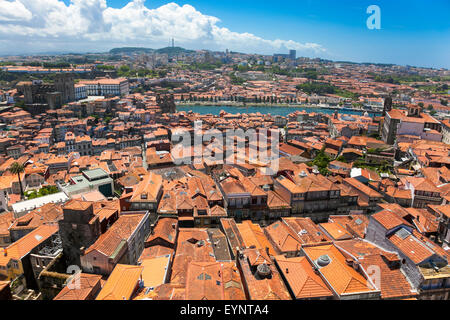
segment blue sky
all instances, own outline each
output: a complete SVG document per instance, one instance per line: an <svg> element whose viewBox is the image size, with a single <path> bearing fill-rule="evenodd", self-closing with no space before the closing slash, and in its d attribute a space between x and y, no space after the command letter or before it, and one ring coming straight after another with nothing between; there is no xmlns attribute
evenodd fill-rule
<svg viewBox="0 0 450 320"><path fill-rule="evenodd" d="M174 1L176 5L160 0L106 0L106 8L102 0L8 0L0 3L0 54L16 51L55 51L68 50L80 52L106 50L116 46L139 45L156 48L167 45L172 35L178 45L191 49L232 50L253 53L270 54L296 47L299 56L318 57L345 61L390 63L440 68L450 68L450 0L286 0L282 1L230 0L206 0ZM369 30L365 24L369 15L365 12L369 5L378 5L381 9L381 30Z"/></svg>
<svg viewBox="0 0 450 320"><path fill-rule="evenodd" d="M241 32L249 32L264 38L273 39L277 38L319 43L329 51L330 57L337 60L350 60L360 62L379 62L450 68L450 0L444 0L367 0L290 0L278 1L232 0L220 1L200 0L176 1L179 5L190 4L204 14L215 16L221 20L220 24L234 31ZM377 4L381 10L381 30L368 30L365 22L369 16L366 12L367 6ZM167 1L147 0L146 7L155 8L167 3ZM129 1L123 0L106 0L111 7L121 7Z"/></svg>

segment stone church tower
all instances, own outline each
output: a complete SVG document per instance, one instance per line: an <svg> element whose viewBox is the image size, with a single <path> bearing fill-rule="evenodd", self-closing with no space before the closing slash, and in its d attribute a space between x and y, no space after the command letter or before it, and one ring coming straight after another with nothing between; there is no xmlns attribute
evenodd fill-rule
<svg viewBox="0 0 450 320"><path fill-rule="evenodd" d="M174 101L174 95L172 94L168 95L170 96L164 95L162 98L158 93L156 96L156 101L157 105L161 108L163 114L166 113L175 113L176 111L176 105Z"/></svg>

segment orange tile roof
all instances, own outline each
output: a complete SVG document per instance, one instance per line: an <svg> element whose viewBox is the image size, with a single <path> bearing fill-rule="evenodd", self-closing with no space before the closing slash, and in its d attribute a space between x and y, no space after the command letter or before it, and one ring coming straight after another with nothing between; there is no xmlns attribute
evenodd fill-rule
<svg viewBox="0 0 450 320"><path fill-rule="evenodd" d="M270 190L268 191L267 192L268 196L267 205L269 208L270 209L274 210L275 209L286 209L290 208L290 206L288 202L287 202L277 193L274 191Z"/></svg>
<svg viewBox="0 0 450 320"><path fill-rule="evenodd" d="M174 218L162 218L160 219L159 219L156 225L151 234L150 234L145 242L147 243L152 241L158 238L160 238L168 242L169 243L174 244L176 240L178 220Z"/></svg>
<svg viewBox="0 0 450 320"><path fill-rule="evenodd" d="M242 272L242 280L248 289L248 298L252 300L290 300L291 298L289 293L276 267L271 263L264 259L260 259L255 264L255 259L250 257L261 257L261 251L257 249L245 249L242 251L243 259L239 260ZM258 276L258 274L253 271L252 267L257 265L265 265L265 269L270 272L271 277L267 278L262 278Z"/></svg>
<svg viewBox="0 0 450 320"><path fill-rule="evenodd" d="M449 218L450 218L450 205L443 205L439 206L435 205L429 205L430 208L443 215Z"/></svg>
<svg viewBox="0 0 450 320"><path fill-rule="evenodd" d="M186 286L186 300L245 300L245 296L241 281L239 272L234 263L209 262L192 262L188 268Z"/></svg>
<svg viewBox="0 0 450 320"><path fill-rule="evenodd" d="M425 244L412 234L406 231L406 229L401 229L389 237L389 239L398 249L412 260L415 264L419 264L430 257L436 253L432 249L426 246ZM400 234L400 230L409 235L403 238Z"/></svg>
<svg viewBox="0 0 450 320"><path fill-rule="evenodd" d="M347 232L343 226L336 222L330 222L326 223L322 223L318 225L325 230L334 240L344 240L351 239L352 235L348 232Z"/></svg>
<svg viewBox="0 0 450 320"><path fill-rule="evenodd" d="M90 295L96 294L94 290L96 289L101 290L101 276L92 274L80 273L74 276L71 281L72 286L67 284L58 294L53 300L87 300ZM75 284L79 285L79 287L75 287Z"/></svg>
<svg viewBox="0 0 450 320"><path fill-rule="evenodd" d="M387 210L384 210L372 215L372 218L376 220L379 223L385 228L388 230L390 230L401 225L409 225L407 222L396 214L391 211Z"/></svg>
<svg viewBox="0 0 450 320"><path fill-rule="evenodd" d="M131 215L123 215L118 218L107 231L98 238L95 243L91 245L87 250L86 248L85 254L88 254L92 251L97 251L109 257L114 253L119 245L123 240L127 241L129 238L135 231L139 224L145 217L143 214L133 214Z"/></svg>
<svg viewBox="0 0 450 320"><path fill-rule="evenodd" d="M353 178L346 178L343 182L349 185L355 189L360 191L369 197L379 198L383 198L383 196L379 193L371 188L365 185L359 181Z"/></svg>
<svg viewBox="0 0 450 320"><path fill-rule="evenodd" d="M290 217L288 218L282 218L282 222L286 224L299 238L302 244L312 244L317 243L330 242L331 240L312 220L311 218Z"/></svg>
<svg viewBox="0 0 450 320"><path fill-rule="evenodd" d="M266 250L267 247L270 255L276 255L276 252L264 234L263 229L257 224L253 223L249 220L246 220L241 223L236 225L238 228L243 240L246 247L249 248L253 246L257 249L261 249Z"/></svg>
<svg viewBox="0 0 450 320"><path fill-rule="evenodd" d="M113 271L106 282L104 286L95 300L130 300L135 292L139 282L143 268L142 266L135 266L129 265L117 264Z"/></svg>
<svg viewBox="0 0 450 320"><path fill-rule="evenodd" d="M171 255L167 255L148 259L143 259L140 264L143 268L142 273L142 278L145 287L149 288L150 287L155 287L164 283L165 283L167 275L169 271L169 264L171 260Z"/></svg>
<svg viewBox="0 0 450 320"><path fill-rule="evenodd" d="M143 300L147 299L156 300L185 300L185 286L178 284L169 283L167 284L163 284L157 287L153 290L146 294L146 289L141 291L134 299L137 300Z"/></svg>
<svg viewBox="0 0 450 320"><path fill-rule="evenodd" d="M162 187L162 176L152 173L147 174L149 175L144 176L142 181L134 187L133 194L130 201L145 202L157 202L157 197L159 192ZM145 194L147 196L146 199L142 199L141 195Z"/></svg>
<svg viewBox="0 0 450 320"><path fill-rule="evenodd" d="M397 299L406 297L417 296L417 293L411 285L399 267L397 268L390 267L388 263L390 261L399 262L400 258L396 253L387 252L371 243L360 239L353 239L339 242L337 246L353 255L359 261L366 271L372 266L378 266L381 272L380 277L380 286L382 299Z"/></svg>
<svg viewBox="0 0 450 320"><path fill-rule="evenodd" d="M357 236L360 238L364 238L365 236L366 229L369 223L369 218L365 215L343 215L341 216L330 216L329 219L330 222L337 222L348 231L352 234Z"/></svg>
<svg viewBox="0 0 450 320"><path fill-rule="evenodd" d="M141 255L138 260L138 264L139 263L146 259L151 259L156 258L161 256L170 255L174 254L174 250L170 248L163 246L159 245L155 245L144 249Z"/></svg>
<svg viewBox="0 0 450 320"><path fill-rule="evenodd" d="M10 235L9 228L13 223L14 221L14 216L13 212L5 212L0 214L0 235L5 235L9 236Z"/></svg>
<svg viewBox="0 0 450 320"><path fill-rule="evenodd" d="M278 253L292 252L296 251L300 251L302 242L297 234L282 221L277 221L264 229L264 231L267 236L273 244Z"/></svg>
<svg viewBox="0 0 450 320"><path fill-rule="evenodd" d="M305 299L329 297L333 297L333 294L319 275L315 273L312 266L305 257L301 257L287 258L283 256L276 256L275 260L278 265L280 270L294 294L296 299Z"/></svg>
<svg viewBox="0 0 450 320"><path fill-rule="evenodd" d="M330 244L332 245L325 245L306 247L302 248L310 260L311 261L315 261L320 257L325 255L329 257L330 261L328 265L319 268L319 272L338 295L348 295L360 293L373 293L378 290L369 283L366 278L352 267L347 264L345 256L335 247L337 246Z"/></svg>
<svg viewBox="0 0 450 320"><path fill-rule="evenodd" d="M77 199L73 199L71 200L70 200L64 204L63 209L72 210L83 211L88 209L92 204L91 202L78 200Z"/></svg>
<svg viewBox="0 0 450 320"><path fill-rule="evenodd" d="M49 224L47 225L43 225L34 230L18 240L6 248L4 248L0 254L0 265L5 266L8 264L11 259L20 260L32 250L45 241L58 231L58 224Z"/></svg>
<svg viewBox="0 0 450 320"><path fill-rule="evenodd" d="M50 203L42 206L28 213L17 219L15 219L14 223L9 228L13 230L26 229L33 229L45 223L51 222L55 222L63 218L63 211L61 205L57 204Z"/></svg>
<svg viewBox="0 0 450 320"><path fill-rule="evenodd" d="M214 262L216 261L213 249L208 236L207 229L200 229L196 228L188 229L180 228L177 243L177 248L172 266L171 283L185 284L186 282L187 270L190 263L195 262Z"/></svg>
<svg viewBox="0 0 450 320"><path fill-rule="evenodd" d="M413 185L415 190L438 193L440 194L440 190L428 179L427 178L413 177L405 177L405 180L412 184Z"/></svg>

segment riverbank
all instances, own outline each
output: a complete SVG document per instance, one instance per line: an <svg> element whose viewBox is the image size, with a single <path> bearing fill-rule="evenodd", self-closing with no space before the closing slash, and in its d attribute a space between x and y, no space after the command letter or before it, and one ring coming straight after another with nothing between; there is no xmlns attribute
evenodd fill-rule
<svg viewBox="0 0 450 320"><path fill-rule="evenodd" d="M277 105L279 106L256 104L239 105L219 104L205 103L201 104L193 103L187 104L177 104L177 110L179 111L192 112L204 115L212 114L213 115L219 115L222 110L231 114L240 114L244 113L249 114L255 113L276 115L287 116L293 112L298 110L300 111L304 110L309 113L317 113L332 114L336 111L341 114L358 115L362 115L366 113L365 110L355 109L357 110L309 105L293 105L287 106ZM380 112L367 111L368 115L371 117L377 116L381 114Z"/></svg>
<svg viewBox="0 0 450 320"><path fill-rule="evenodd" d="M245 106L254 107L260 106L263 107L287 107L294 108L305 107L309 107L309 106L297 104L278 104L272 103L274 104L266 103L248 103L244 104L243 102L225 101L211 102L203 102L197 101L199 102L178 102L177 105L184 106L207 106L209 107L214 106L218 106L241 107L247 107Z"/></svg>
<svg viewBox="0 0 450 320"><path fill-rule="evenodd" d="M336 106L329 106L306 104L278 104L256 103L248 103L229 101L219 101L217 102L181 102L177 103L177 107L183 108L190 107L198 108L201 107L216 107L227 107L244 109L247 108L285 108L294 109L291 111L309 109L320 110L337 111L341 113L348 112L355 112L363 114L363 113L367 112L370 114L381 114L383 111L361 109L357 108L344 107Z"/></svg>

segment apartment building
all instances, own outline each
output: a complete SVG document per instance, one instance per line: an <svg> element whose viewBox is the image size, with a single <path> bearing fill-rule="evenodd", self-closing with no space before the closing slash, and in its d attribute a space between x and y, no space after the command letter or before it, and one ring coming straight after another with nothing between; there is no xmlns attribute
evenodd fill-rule
<svg viewBox="0 0 450 320"><path fill-rule="evenodd" d="M108 230L97 239L95 243L81 252L81 265L84 272L106 275L110 274L118 263L135 265L144 248L144 243L150 231L149 212L140 212L142 213L122 214L112 225Z"/></svg>
<svg viewBox="0 0 450 320"><path fill-rule="evenodd" d="M401 179L404 185L403 188L411 193L412 201L412 206L415 208L425 208L429 205L439 205L443 203L442 195L442 191L438 188L429 179L421 177L406 177Z"/></svg>
<svg viewBox="0 0 450 320"><path fill-rule="evenodd" d="M390 111L386 112L386 114L382 131L382 140L386 143L392 145L396 141L400 142L423 139L423 140L438 141L442 141L441 127L441 123L430 115L422 112L421 107L414 105L409 105L407 111L398 109L394 109Z"/></svg>
<svg viewBox="0 0 450 320"><path fill-rule="evenodd" d="M121 198L121 205L122 209L131 210L133 211L138 210L149 210L154 213L157 211L159 202L163 194L162 181L163 183L162 176L153 173L149 173L149 174L142 177L140 182L133 188L133 192Z"/></svg>
<svg viewBox="0 0 450 320"><path fill-rule="evenodd" d="M129 83L127 79L123 78L112 79L106 78L100 78L94 80L80 81L79 84L86 86L86 92L88 96L123 96L129 94Z"/></svg>
<svg viewBox="0 0 450 320"><path fill-rule="evenodd" d="M263 249L245 249L241 251L239 249L236 256L236 264L241 273L241 277L246 299L253 300L290 300L291 297L287 288L279 272L266 251Z"/></svg>
<svg viewBox="0 0 450 320"><path fill-rule="evenodd" d="M341 197L342 190L337 183L335 184L325 177L319 174L313 174L309 175L304 171L298 172L289 179L284 176L280 176L275 180L274 187L275 191L290 205L292 215L309 215L314 221L327 220L329 215L338 212L345 211L351 207L355 197Z"/></svg>
<svg viewBox="0 0 450 320"><path fill-rule="evenodd" d="M378 192L366 185L362 183L354 178L347 178L343 180L343 184L353 189L354 192L358 193L359 197L358 200L358 204L361 208L365 208L369 212L374 212L378 203L383 199L383 196Z"/></svg>
<svg viewBox="0 0 450 320"><path fill-rule="evenodd" d="M87 86L83 84L75 84L74 88L75 92L75 99L76 101L80 100L85 99L88 97L87 90Z"/></svg>
<svg viewBox="0 0 450 320"><path fill-rule="evenodd" d="M443 249L418 232L407 222L396 214L395 211L383 210L371 216L366 235L366 239L386 250L397 253L400 257L401 261L401 269L407 277L409 281L420 294L419 298L426 300L448 300L450 291L450 268L448 264L448 253Z"/></svg>
<svg viewBox="0 0 450 320"><path fill-rule="evenodd" d="M20 281L28 287L32 289L37 287L35 275L30 259L30 255L39 251L54 239L52 237L58 233L58 225L54 224L50 224L41 226L7 247L1 249L0 256L0 275L9 280L13 280L20 276L24 281Z"/></svg>
<svg viewBox="0 0 450 320"><path fill-rule="evenodd" d="M343 300L375 300L380 299L381 292L369 277L365 269L349 257L348 259L334 244L320 244L316 245L305 246L302 248L305 256L314 269L328 285L336 299Z"/></svg>

